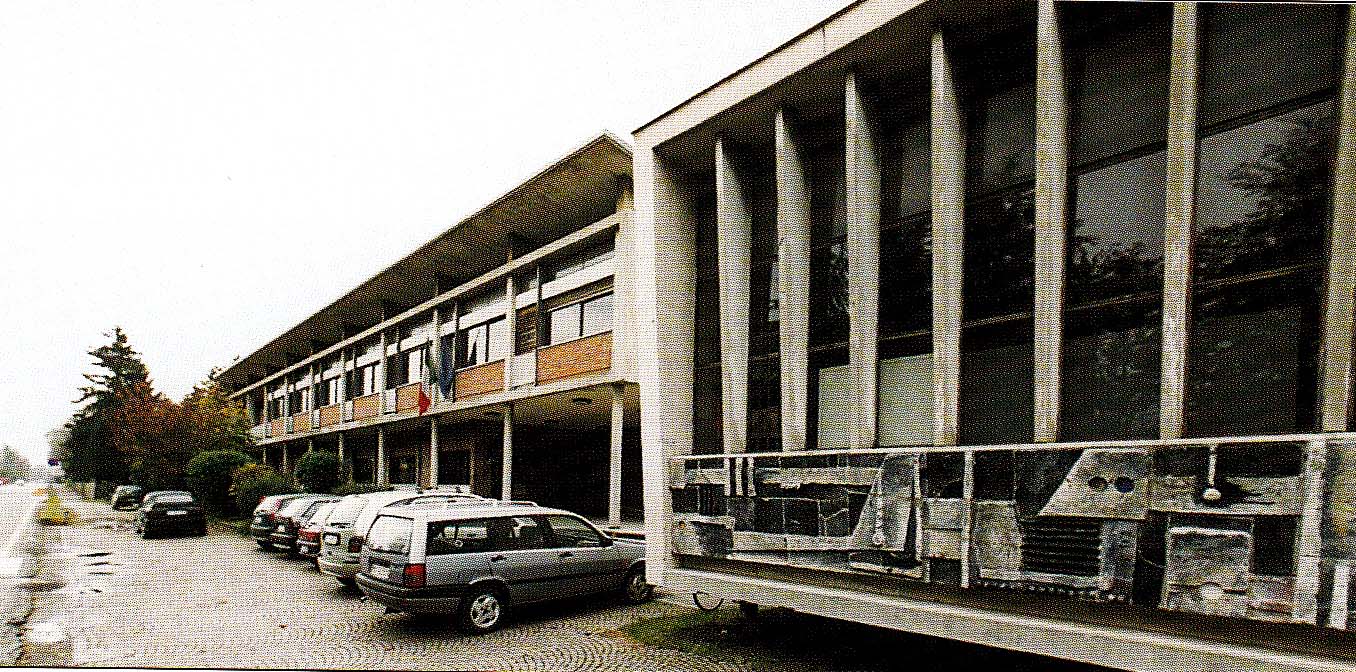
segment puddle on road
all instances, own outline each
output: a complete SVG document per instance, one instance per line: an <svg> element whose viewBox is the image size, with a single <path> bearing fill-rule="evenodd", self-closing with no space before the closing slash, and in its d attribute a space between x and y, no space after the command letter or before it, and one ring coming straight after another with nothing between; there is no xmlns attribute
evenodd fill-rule
<svg viewBox="0 0 1356 672"><path fill-rule="evenodd" d="M79 557L85 557L92 558L103 557L111 555L113 553L110 551L94 551L92 552L81 553Z"/></svg>

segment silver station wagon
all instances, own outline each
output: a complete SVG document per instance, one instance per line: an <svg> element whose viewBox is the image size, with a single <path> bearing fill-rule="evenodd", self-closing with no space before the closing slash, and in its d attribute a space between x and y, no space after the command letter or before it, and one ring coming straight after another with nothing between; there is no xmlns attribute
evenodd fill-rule
<svg viewBox="0 0 1356 672"><path fill-rule="evenodd" d="M614 591L620 592L628 602L637 603L650 599L653 588L646 582L643 543L610 537L576 514L526 503L487 501L483 504L464 504L438 509L384 509L376 518L363 546L357 584L370 599L393 610L417 614L454 613L464 631L479 634L498 628L509 606Z"/></svg>
<svg viewBox="0 0 1356 672"><path fill-rule="evenodd" d="M385 507L409 507L413 509L428 506L440 506L462 502L485 501L480 497L472 494L434 489L424 491L413 490L386 491L351 495L342 499L331 512L323 529L317 565L322 574L335 577L345 586L354 587L359 565L359 556L366 533L378 515Z"/></svg>

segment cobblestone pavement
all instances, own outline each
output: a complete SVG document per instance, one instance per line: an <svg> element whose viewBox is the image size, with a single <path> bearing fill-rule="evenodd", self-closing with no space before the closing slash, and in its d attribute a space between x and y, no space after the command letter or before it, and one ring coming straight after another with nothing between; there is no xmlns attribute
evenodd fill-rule
<svg viewBox="0 0 1356 672"><path fill-rule="evenodd" d="M633 619L681 611L685 608L660 601L629 607L614 599L599 598L523 610L499 631L479 638L463 635L446 619L418 619L401 614L384 615L383 609L342 588L334 579L319 575L309 564L260 550L249 539L227 534L142 540L126 527L127 515L113 513L105 504L75 503L83 524L62 529L61 546L48 556L63 562L66 586L40 595L30 625L64 633L69 649L24 661L30 664L67 664L101 666L396 669L539 669L712 670L743 669L742 664L641 645L616 630Z"/></svg>

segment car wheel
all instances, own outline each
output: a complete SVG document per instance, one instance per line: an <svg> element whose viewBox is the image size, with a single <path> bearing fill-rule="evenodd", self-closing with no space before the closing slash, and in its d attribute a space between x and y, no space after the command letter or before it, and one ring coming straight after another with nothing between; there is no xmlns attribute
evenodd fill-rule
<svg viewBox="0 0 1356 672"><path fill-rule="evenodd" d="M145 525L141 528L140 532L143 539L149 539L153 536L151 527L149 525Z"/></svg>
<svg viewBox="0 0 1356 672"><path fill-rule="evenodd" d="M256 542L261 549L267 551L272 550L272 546L270 542L260 541L256 539Z"/></svg>
<svg viewBox="0 0 1356 672"><path fill-rule="evenodd" d="M357 584L356 579L352 578L338 578L339 583L340 583L345 587L349 589L357 589Z"/></svg>
<svg viewBox="0 0 1356 672"><path fill-rule="evenodd" d="M472 588L461 603L459 619L461 628L470 634L483 634L493 631L501 624L506 607L501 591L492 587Z"/></svg>
<svg viewBox="0 0 1356 672"><path fill-rule="evenodd" d="M650 600L653 596L653 586L647 583L644 566L634 568L627 573L623 584L624 598L628 604L639 604Z"/></svg>

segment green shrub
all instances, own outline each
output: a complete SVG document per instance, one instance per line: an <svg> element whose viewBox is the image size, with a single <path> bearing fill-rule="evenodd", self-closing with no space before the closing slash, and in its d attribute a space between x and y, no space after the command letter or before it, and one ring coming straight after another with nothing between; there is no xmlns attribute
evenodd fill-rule
<svg viewBox="0 0 1356 672"><path fill-rule="evenodd" d="M357 483L350 481L339 485L333 490L333 494L341 496L345 496L355 494L362 494L374 492L388 491L392 489L391 486L385 486L369 483Z"/></svg>
<svg viewBox="0 0 1356 672"><path fill-rule="evenodd" d="M189 489L208 509L220 513L229 513L234 504L230 495L234 474L237 469L252 462L249 456L236 450L215 450L199 453L190 460L186 468L185 479Z"/></svg>
<svg viewBox="0 0 1356 672"><path fill-rule="evenodd" d="M339 482L339 462L336 454L325 451L313 450L305 453L297 460L294 471L297 481L307 492L318 493L330 493Z"/></svg>
<svg viewBox="0 0 1356 672"><path fill-rule="evenodd" d="M233 473L231 490L238 512L251 512L263 497L294 492L295 489L290 481L270 467L258 464L250 463L236 469Z"/></svg>

